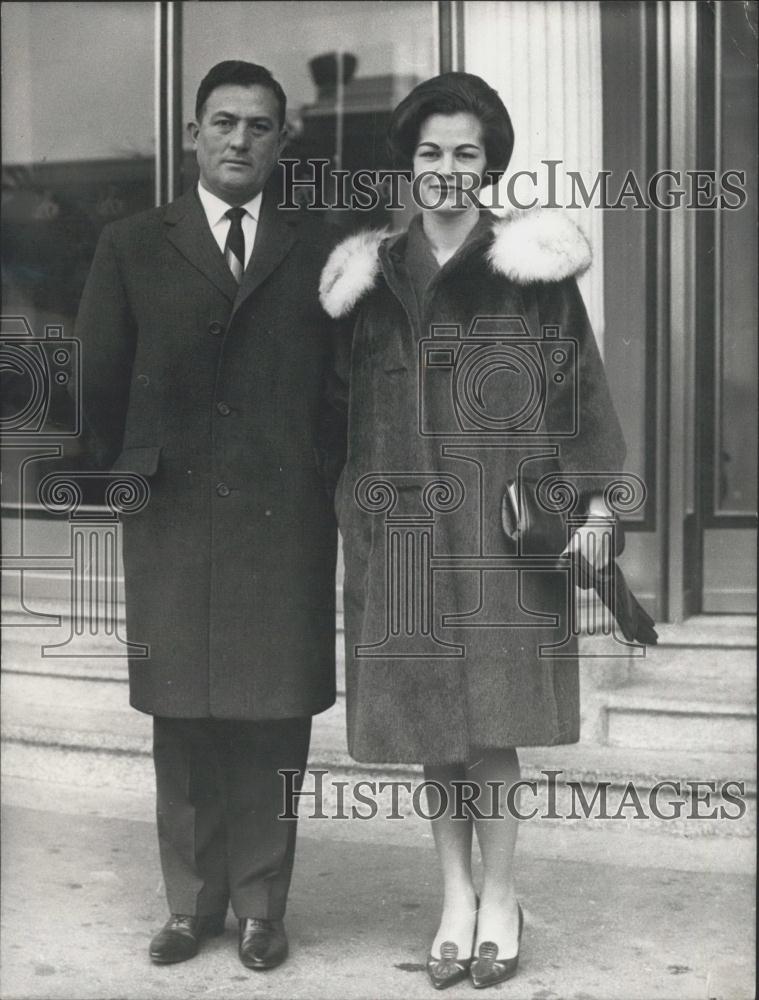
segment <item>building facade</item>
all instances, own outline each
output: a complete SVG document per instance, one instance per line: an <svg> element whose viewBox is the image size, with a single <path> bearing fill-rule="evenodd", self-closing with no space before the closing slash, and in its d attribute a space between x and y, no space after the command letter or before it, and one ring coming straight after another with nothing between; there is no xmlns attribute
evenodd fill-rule
<svg viewBox="0 0 759 1000"><path fill-rule="evenodd" d="M245 58L269 66L288 92L292 158L321 158L337 170L388 168L383 136L391 110L415 83L446 69L462 69L480 74L499 91L512 114L517 138L511 172L524 171L519 185L497 191L504 199L560 204L572 213L594 244L594 265L582 286L628 439L628 468L646 483L646 502L628 518L625 568L637 592L659 620L678 622L698 613L750 613L755 605L757 306L756 5L739 2L430 2L426 0L322 3L297 1L248 3L16 3L4 5L3 316L26 319L34 337L43 338L48 327L70 336L80 293L100 230L106 222L171 199L195 182L194 158L184 133L200 77L223 58ZM62 457L31 444L4 455L5 510L36 509L35 482L64 458L70 468L80 460L74 436L61 439ZM408 215L379 212L332 215L338 225L401 225ZM67 424L66 402L53 397L45 417L49 435Z"/></svg>

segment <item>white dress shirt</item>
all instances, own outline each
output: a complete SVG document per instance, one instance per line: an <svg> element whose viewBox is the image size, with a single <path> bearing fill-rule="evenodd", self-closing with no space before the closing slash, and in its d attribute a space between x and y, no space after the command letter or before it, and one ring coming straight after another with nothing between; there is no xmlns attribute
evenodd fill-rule
<svg viewBox="0 0 759 1000"><path fill-rule="evenodd" d="M225 214L231 206L218 197L207 190L199 182L198 187L198 194L203 207L212 233L223 255L230 225L230 221ZM241 206L246 212L241 221L245 242L245 255L244 268L248 265L252 252L259 218L262 196L262 191L252 199Z"/></svg>

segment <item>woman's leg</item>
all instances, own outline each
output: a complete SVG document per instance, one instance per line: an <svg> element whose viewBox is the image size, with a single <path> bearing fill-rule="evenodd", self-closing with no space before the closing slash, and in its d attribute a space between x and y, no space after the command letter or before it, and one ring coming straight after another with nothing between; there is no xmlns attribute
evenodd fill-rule
<svg viewBox="0 0 759 1000"><path fill-rule="evenodd" d="M431 820L433 835L442 872L444 889L443 909L438 931L432 943L431 954L435 957L440 957L440 946L445 941L452 941L457 945L459 958L466 959L470 957L476 923L476 896L472 881L471 858L473 824L471 818L453 819L456 800L451 782L465 780L465 769L463 764L434 766L424 765L425 780L438 782L444 789L447 795L447 809L439 818ZM428 793L429 813L436 813L439 804L438 793L431 789Z"/></svg>
<svg viewBox="0 0 759 1000"><path fill-rule="evenodd" d="M498 750L484 750L477 754L467 769L467 779L473 781L480 789L479 809L486 815L491 813L499 818L475 818L474 824L481 852L483 868L483 882L478 918L475 953L483 941L493 941L499 946L498 959L508 959L518 952L518 915L514 876L514 857L519 821L508 809L506 800L508 788L520 779L519 760L515 749ZM488 787L488 781L496 784Z"/></svg>

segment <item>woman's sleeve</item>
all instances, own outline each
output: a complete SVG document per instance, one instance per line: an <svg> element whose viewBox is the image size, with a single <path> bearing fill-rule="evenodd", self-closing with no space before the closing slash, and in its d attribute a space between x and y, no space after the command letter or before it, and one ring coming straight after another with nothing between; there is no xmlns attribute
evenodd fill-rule
<svg viewBox="0 0 759 1000"><path fill-rule="evenodd" d="M555 384L549 367L545 416L546 429L555 436L560 448L559 461L562 471L572 473L580 491L585 494L599 491L598 473L613 474L621 470L625 458L626 450L622 429L612 399L603 364L579 289L573 277L560 282L546 283L538 290L538 309L541 326L558 326L558 338L570 341L570 369L562 383ZM597 474L591 479L582 481L582 473Z"/></svg>

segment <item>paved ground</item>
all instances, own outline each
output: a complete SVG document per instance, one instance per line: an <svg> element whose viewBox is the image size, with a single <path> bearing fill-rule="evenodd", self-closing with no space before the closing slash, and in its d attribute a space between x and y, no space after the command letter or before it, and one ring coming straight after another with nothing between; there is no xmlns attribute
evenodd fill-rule
<svg viewBox="0 0 759 1000"><path fill-rule="evenodd" d="M432 997L422 965L440 907L437 873L427 825L422 821L306 821L302 828L288 917L292 954L286 966L266 974L248 972L238 963L232 916L225 936L208 944L194 961L170 968L153 967L145 955L150 935L166 918L152 820L152 795L146 761L127 757L5 745L3 756L2 998L124 998L249 997L373 1000ZM520 974L491 995L532 1000L664 1000L753 998L753 949L754 945L752 851L729 839L612 832L526 823L521 837L519 886L526 918ZM467 984L446 994L453 999L473 994Z"/></svg>

